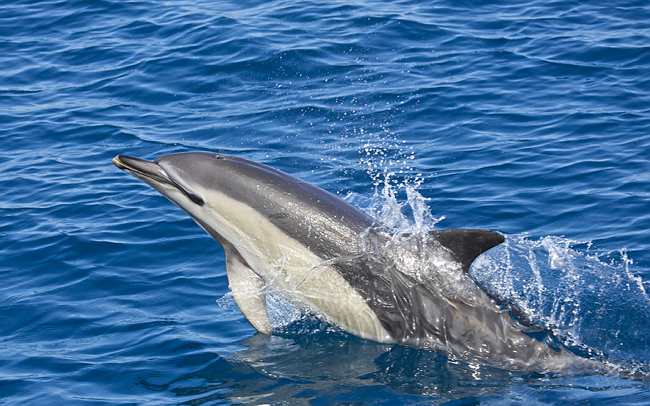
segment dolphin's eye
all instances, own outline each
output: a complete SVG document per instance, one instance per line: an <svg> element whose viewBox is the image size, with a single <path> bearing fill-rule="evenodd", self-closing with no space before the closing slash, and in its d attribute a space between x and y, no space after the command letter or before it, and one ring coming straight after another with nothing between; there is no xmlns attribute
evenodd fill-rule
<svg viewBox="0 0 650 406"><path fill-rule="evenodd" d="M215 159L224 159L223 155L217 154L214 155Z"/></svg>

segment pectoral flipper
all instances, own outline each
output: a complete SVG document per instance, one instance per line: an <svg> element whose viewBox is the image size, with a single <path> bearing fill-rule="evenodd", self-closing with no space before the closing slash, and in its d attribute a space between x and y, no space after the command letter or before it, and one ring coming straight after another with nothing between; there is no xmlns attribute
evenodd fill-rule
<svg viewBox="0 0 650 406"><path fill-rule="evenodd" d="M266 306L265 289L265 283L246 263L238 252L231 247L225 248L227 267L227 274L229 283L234 299L241 311L250 323L260 332L266 334L271 334L272 327L268 319Z"/></svg>

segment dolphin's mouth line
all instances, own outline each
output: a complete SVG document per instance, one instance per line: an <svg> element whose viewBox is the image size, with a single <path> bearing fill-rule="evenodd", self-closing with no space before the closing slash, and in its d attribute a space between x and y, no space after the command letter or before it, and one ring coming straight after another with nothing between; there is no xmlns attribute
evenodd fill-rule
<svg viewBox="0 0 650 406"><path fill-rule="evenodd" d="M145 160L133 157L122 155L117 155L112 160L113 164L120 169L131 173L136 176L162 184L166 184L175 188L185 195L189 199L196 204L202 206L205 204L204 200L199 196L183 187L176 182L155 162Z"/></svg>
<svg viewBox="0 0 650 406"><path fill-rule="evenodd" d="M172 186L176 186L171 181L168 176L161 176L166 174L158 165L153 162L143 160L136 158L120 155L118 155L113 158L112 163L118 168L139 176L156 181L160 183L168 184ZM145 167L140 165L154 165L160 170L160 174L150 171L144 170ZM132 163L141 163L137 166Z"/></svg>

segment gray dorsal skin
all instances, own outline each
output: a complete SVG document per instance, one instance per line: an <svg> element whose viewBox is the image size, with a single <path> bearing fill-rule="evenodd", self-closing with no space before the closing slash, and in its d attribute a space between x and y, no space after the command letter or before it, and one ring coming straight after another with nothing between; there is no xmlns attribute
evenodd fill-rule
<svg viewBox="0 0 650 406"><path fill-rule="evenodd" d="M514 369L561 370L575 363L575 358L563 350L556 351L522 333L520 325L498 307L464 272L455 274L456 293L446 294L440 283L415 277L399 268L398 261L383 252L390 235L384 233L372 218L328 192L267 166L240 158L208 153L181 153L161 157L153 162L121 155L114 157L114 164L150 185L186 211L211 235L224 246L227 258L229 281L236 301L245 315L259 331L269 333L270 329L264 306L264 285L277 286L331 322L353 334L380 342L396 342L415 346L445 350L456 355L474 357L496 365ZM483 252L504 241L500 234L483 230L444 230L433 234L451 260L467 271L472 261Z"/></svg>

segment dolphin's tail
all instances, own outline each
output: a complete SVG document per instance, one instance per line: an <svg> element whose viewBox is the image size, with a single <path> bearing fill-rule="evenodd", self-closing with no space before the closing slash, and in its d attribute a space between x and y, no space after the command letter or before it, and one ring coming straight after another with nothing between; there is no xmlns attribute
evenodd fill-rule
<svg viewBox="0 0 650 406"><path fill-rule="evenodd" d="M599 372L606 375L616 376L639 381L650 382L650 365L644 364L632 364L624 365L604 360L606 361L596 361L599 365Z"/></svg>
<svg viewBox="0 0 650 406"><path fill-rule="evenodd" d="M624 365L604 359L585 358L577 355L563 349L562 353L567 356L562 356L561 359L556 358L548 360L544 369L548 372L555 372L564 374L577 375L595 374L611 376L642 381L650 381L650 365L632 364Z"/></svg>

